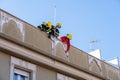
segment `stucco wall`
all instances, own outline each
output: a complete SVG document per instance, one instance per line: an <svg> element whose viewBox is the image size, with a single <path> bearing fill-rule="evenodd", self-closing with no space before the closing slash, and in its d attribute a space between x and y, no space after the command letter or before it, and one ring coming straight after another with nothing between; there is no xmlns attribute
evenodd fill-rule
<svg viewBox="0 0 120 80"><path fill-rule="evenodd" d="M16 23L12 20L11 20L7 23L3 24L3 26L2 30L5 34L14 38L18 40L22 40L22 35L19 28L18 28Z"/></svg>
<svg viewBox="0 0 120 80"><path fill-rule="evenodd" d="M35 28L35 27L28 25L30 24L25 24L25 35L24 42L31 45L36 48L41 50L47 53L51 54L52 50L51 52L52 48L52 45L50 39L47 38L47 34L44 33L38 29Z"/></svg>
<svg viewBox="0 0 120 80"><path fill-rule="evenodd" d="M10 56L0 51L0 80L10 80Z"/></svg>
<svg viewBox="0 0 120 80"><path fill-rule="evenodd" d="M70 59L69 57L70 61L70 62L74 63L74 64L85 68L88 69L88 55L83 52L80 50L76 48L71 46L70 53L69 52L70 56Z"/></svg>
<svg viewBox="0 0 120 80"><path fill-rule="evenodd" d="M120 77L119 73L118 69L117 69L112 66L106 64L107 76L109 79L114 80L119 80L119 75Z"/></svg>
<svg viewBox="0 0 120 80"><path fill-rule="evenodd" d="M38 66L37 69L37 80L56 80L57 76L57 73L51 70Z"/></svg>
<svg viewBox="0 0 120 80"><path fill-rule="evenodd" d="M49 40L46 36L48 35L42 32L38 29L37 29L33 26L15 17L14 17L11 15L7 13L0 11L0 32L1 32L7 35L8 36L13 38L13 39L21 41L27 43L25 44L29 44L29 45L34 47L40 50L45 52L46 53L51 54L52 51L51 50L52 44L50 40L50 38Z"/></svg>
<svg viewBox="0 0 120 80"><path fill-rule="evenodd" d="M62 45L59 43L56 47L56 56L60 57L62 59L66 60L66 54L64 50Z"/></svg>

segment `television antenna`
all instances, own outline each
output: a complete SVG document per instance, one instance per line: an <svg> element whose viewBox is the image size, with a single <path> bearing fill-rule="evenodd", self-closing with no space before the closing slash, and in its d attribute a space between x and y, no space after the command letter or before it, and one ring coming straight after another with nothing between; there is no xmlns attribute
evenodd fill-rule
<svg viewBox="0 0 120 80"><path fill-rule="evenodd" d="M92 52L93 51L95 47L95 43L97 43L101 41L92 39L91 41L90 39L89 45L90 43L89 48Z"/></svg>

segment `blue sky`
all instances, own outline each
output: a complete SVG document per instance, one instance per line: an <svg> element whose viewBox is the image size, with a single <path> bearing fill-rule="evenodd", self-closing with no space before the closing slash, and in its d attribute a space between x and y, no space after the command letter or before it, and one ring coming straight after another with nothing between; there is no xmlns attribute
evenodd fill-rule
<svg viewBox="0 0 120 80"><path fill-rule="evenodd" d="M58 22L62 23L62 27L60 30L60 36L65 35L68 33L74 34L73 35L73 39L71 40L71 44L76 47L86 52L90 52L89 45L90 40L97 40L98 42L94 44L94 49L99 49L101 50L102 58L103 60L107 60L115 57L119 57L120 58L120 16L120 0L28 0L0 0L0 8L4 10L29 23L35 26L36 26L43 22L44 21L50 21L54 24ZM54 23L54 7L56 4L56 20Z"/></svg>

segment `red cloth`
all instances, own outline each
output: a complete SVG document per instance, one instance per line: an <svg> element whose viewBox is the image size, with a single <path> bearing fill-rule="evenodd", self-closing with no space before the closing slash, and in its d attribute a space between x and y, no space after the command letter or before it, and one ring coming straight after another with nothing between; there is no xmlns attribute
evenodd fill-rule
<svg viewBox="0 0 120 80"><path fill-rule="evenodd" d="M63 43L67 44L67 48L65 52L68 52L70 48L70 40L65 36L63 36L60 38Z"/></svg>

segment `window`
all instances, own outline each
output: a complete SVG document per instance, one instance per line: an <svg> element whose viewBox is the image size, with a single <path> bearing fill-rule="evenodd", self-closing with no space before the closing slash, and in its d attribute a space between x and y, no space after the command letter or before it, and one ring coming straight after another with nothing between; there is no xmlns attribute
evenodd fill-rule
<svg viewBox="0 0 120 80"><path fill-rule="evenodd" d="M10 76L10 80L36 80L36 65L26 61L19 59L15 57L11 57L11 63Z"/></svg>
<svg viewBox="0 0 120 80"><path fill-rule="evenodd" d="M14 72L14 80L30 80L30 76L29 78L30 73L19 69L15 69Z"/></svg>

